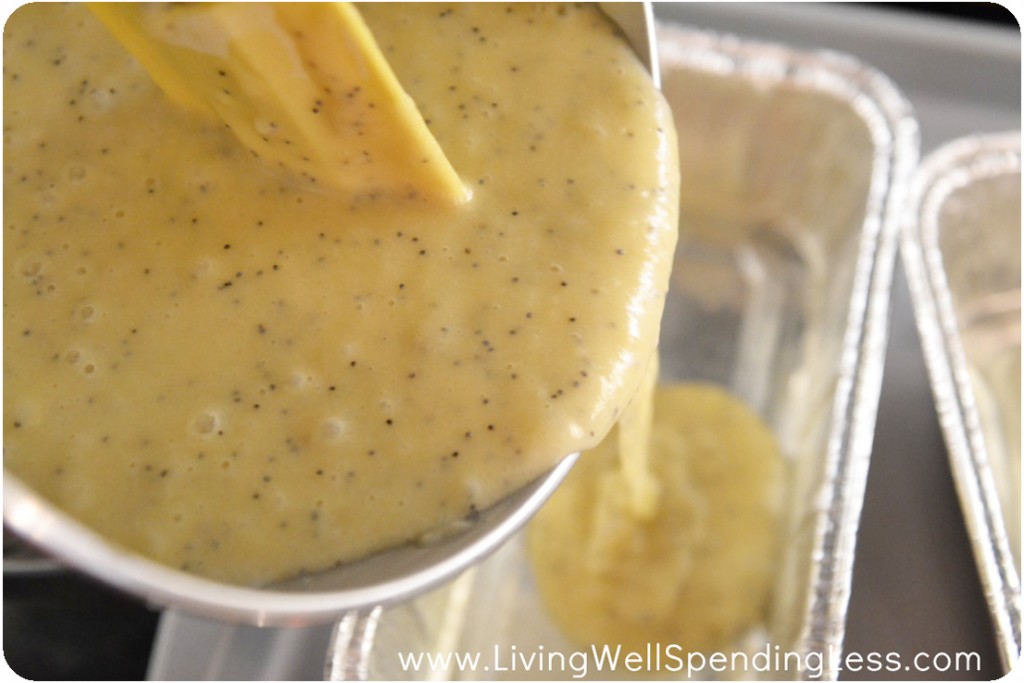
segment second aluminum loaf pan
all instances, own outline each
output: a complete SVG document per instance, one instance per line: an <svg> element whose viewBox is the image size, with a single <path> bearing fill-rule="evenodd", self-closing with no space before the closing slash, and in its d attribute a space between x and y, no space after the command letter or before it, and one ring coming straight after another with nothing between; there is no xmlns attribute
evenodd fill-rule
<svg viewBox="0 0 1024 683"><path fill-rule="evenodd" d="M1021 648L1021 591L1020 582L1021 460L1021 139L1019 130L1000 134L975 135L954 140L928 155L914 175L902 236L901 254L907 275L937 411L950 458L951 469L1006 672L1019 660Z"/></svg>

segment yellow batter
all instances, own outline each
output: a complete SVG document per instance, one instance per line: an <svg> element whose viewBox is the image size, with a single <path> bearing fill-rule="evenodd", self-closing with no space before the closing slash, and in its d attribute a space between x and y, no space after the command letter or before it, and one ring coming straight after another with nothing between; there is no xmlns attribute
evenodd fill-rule
<svg viewBox="0 0 1024 683"><path fill-rule="evenodd" d="M330 566L464 518L548 469L563 455L598 444L629 399L655 346L676 232L677 174L671 116L635 56L596 9L584 6L372 4L361 9L382 50L474 198L461 206L436 205L414 197L388 201L327 191L256 159L221 126L174 106L83 6L40 4L21 7L6 24L4 43L4 466L66 510L116 541L175 567L233 582L258 583Z"/></svg>
<svg viewBox="0 0 1024 683"><path fill-rule="evenodd" d="M557 624L577 644L618 645L641 652L650 644L677 644L687 652L713 653L732 650L737 639L764 622L776 562L782 471L782 460L772 432L744 404L721 388L702 384L660 385L654 394L649 444L621 440L620 427L597 448L584 454L566 480L528 527L528 546L540 594ZM658 486L655 492L638 498L629 482L639 457ZM650 400L650 395L638 394L638 401Z"/></svg>

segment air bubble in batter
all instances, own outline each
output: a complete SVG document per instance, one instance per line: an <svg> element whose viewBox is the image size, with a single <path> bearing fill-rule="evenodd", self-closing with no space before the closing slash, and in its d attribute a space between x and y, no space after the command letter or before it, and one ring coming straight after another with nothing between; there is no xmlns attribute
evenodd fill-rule
<svg viewBox="0 0 1024 683"><path fill-rule="evenodd" d="M89 304L86 304L79 308L77 312L77 316L83 323L91 323L95 321L96 315L95 307Z"/></svg>
<svg viewBox="0 0 1024 683"><path fill-rule="evenodd" d="M203 436L207 436L215 434L219 432L221 428L221 419L218 413L211 411L205 411L197 415L193 421L193 428L196 433Z"/></svg>
<svg viewBox="0 0 1024 683"><path fill-rule="evenodd" d="M345 421L338 417L330 417L322 423L321 431L325 439L329 441L336 441L343 437L348 428Z"/></svg>

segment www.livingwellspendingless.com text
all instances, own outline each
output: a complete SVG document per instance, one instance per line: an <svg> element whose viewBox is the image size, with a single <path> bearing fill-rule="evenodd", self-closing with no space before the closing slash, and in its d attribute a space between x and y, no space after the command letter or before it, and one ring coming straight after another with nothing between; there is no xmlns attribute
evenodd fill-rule
<svg viewBox="0 0 1024 683"><path fill-rule="evenodd" d="M844 653L836 651L797 653L769 644L758 650L741 652L690 653L680 644L649 643L644 649L632 650L619 646L603 645L567 652L539 647L531 649L495 645L491 651L413 652L397 652L401 671L445 676L452 679L476 673L490 676L544 675L582 679L593 674L615 672L634 674L675 674L694 679L716 677L726 673L751 675L785 671L802 673L804 677L815 679L830 671L865 672L869 673L907 671L923 673L951 671L965 673L982 670L981 655L975 652L939 653L917 653L909 657L897 652Z"/></svg>

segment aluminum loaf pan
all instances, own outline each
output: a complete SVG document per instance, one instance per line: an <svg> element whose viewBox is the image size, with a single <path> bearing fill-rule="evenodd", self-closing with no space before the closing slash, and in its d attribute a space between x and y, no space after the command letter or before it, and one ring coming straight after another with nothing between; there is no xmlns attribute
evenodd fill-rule
<svg viewBox="0 0 1024 683"><path fill-rule="evenodd" d="M658 34L663 90L674 110L679 136L682 179L680 239L660 340L663 381L711 381L726 387L753 408L773 429L789 462L781 563L762 638L790 652L819 654L825 670L769 671L772 677L836 678L844 633L856 537L874 432L887 338L890 287L898 241L900 214L918 156L918 127L908 101L885 76L850 57L824 52L809 53L663 23ZM332 678L498 677L492 671L409 671L399 667L396 650L479 651L496 646L552 650L566 648L539 603L519 537L446 588L407 604L345 619L337 630L327 673Z"/></svg>
<svg viewBox="0 0 1024 683"><path fill-rule="evenodd" d="M938 416L949 455L951 469L983 587L992 616L1003 665L1008 672L1021 654L1020 524L1021 512L1020 470L1021 200L1021 169L1020 132L970 136L950 142L927 156L914 176L911 196L904 220L901 249Z"/></svg>

